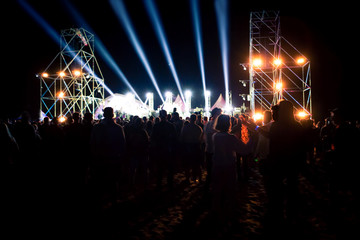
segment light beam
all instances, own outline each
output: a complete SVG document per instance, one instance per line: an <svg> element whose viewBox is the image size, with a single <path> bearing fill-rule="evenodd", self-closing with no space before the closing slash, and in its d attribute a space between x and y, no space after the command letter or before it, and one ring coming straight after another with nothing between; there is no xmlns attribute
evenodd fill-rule
<svg viewBox="0 0 360 240"><path fill-rule="evenodd" d="M122 0L110 0L110 3L114 11L120 22L126 31L131 43L135 49L145 68L152 82L162 101L164 103L164 99L161 93L156 80L146 56L144 51L138 38L134 30L134 28L132 24L125 8L125 6Z"/></svg>
<svg viewBox="0 0 360 240"><path fill-rule="evenodd" d="M215 3L215 8L217 17L217 21L219 34L221 53L223 66L223 70L225 87L225 95L226 105L230 105L229 100L229 83L228 62L228 50L229 52L228 45L228 21L227 17L228 13L228 4L227 0L216 0Z"/></svg>
<svg viewBox="0 0 360 240"><path fill-rule="evenodd" d="M184 102L184 96L180 83L175 67L172 56L170 51L168 42L164 32L164 29L160 19L158 11L153 0L144 0L144 3L149 16L150 16L151 21L156 33L156 35L161 46L164 54L166 58L175 81L181 97Z"/></svg>
<svg viewBox="0 0 360 240"><path fill-rule="evenodd" d="M199 8L199 1L197 0L191 0L191 8L193 20L195 39L196 37L196 43L198 54L200 68L202 81L204 94L205 102L205 106L207 102L207 91L205 77L204 65L203 54L203 47L201 31L201 26Z"/></svg>

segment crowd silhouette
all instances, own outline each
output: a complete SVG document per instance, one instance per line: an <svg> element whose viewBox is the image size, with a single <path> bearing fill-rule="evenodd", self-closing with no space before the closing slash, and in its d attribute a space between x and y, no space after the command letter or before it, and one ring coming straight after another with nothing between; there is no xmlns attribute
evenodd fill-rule
<svg viewBox="0 0 360 240"><path fill-rule="evenodd" d="M314 177L310 169L318 167L325 171L327 190L335 210L344 203L348 196L358 201L359 191L357 183L359 152L359 124L345 121L343 114L339 109L333 110L328 118L316 124L310 119L300 121L294 117L294 108L291 102L282 100L269 111L265 111L263 121L255 122L245 114L233 116L222 114L222 110L218 108L213 109L210 118L202 118L200 114L192 114L188 119L181 119L176 110L170 115L165 110L161 110L158 117L144 117L132 116L129 120L114 118L114 109L105 107L102 120L94 120L92 114L88 113L81 117L79 113L73 113L66 123L60 123L58 119L45 117L42 122L31 122L30 115L25 111L16 122L2 121L0 127L1 178L4 200L2 208L7 210L11 220L16 222L22 214L28 215L24 221L30 221L35 212L24 208L55 209L60 214L78 212L78 207L69 207L74 205L80 206L85 202L83 195L91 199L91 203L95 208L104 209L114 206L125 193L151 191L171 191L179 183L173 179L179 171L185 174L184 184L199 184L209 192L212 200L212 215L220 229L224 231L231 226L234 205L242 203L236 202L235 194L239 183L248 181L250 165L256 164L260 171L266 192L267 200L265 226L272 233L280 231L284 222L296 223L299 212L299 176ZM21 208L23 196L36 199ZM34 196L41 196L42 203ZM44 209L43 217L49 217ZM14 215L19 207L23 210ZM338 217L342 213L336 212L334 216Z"/></svg>

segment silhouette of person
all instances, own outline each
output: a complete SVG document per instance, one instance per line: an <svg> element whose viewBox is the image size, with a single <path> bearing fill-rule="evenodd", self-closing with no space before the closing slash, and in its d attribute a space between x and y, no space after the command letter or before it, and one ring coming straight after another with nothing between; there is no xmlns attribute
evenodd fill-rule
<svg viewBox="0 0 360 240"><path fill-rule="evenodd" d="M211 118L209 122L204 126L205 144L205 163L207 174L206 179L206 183L208 187L211 181L211 176L213 161L213 142L212 138L213 134L217 132L215 129L215 122L217 118L217 117L221 115L222 111L220 108L214 108L211 112Z"/></svg>
<svg viewBox="0 0 360 240"><path fill-rule="evenodd" d="M190 117L190 123L184 126L182 130L180 138L184 148L184 153L183 151L185 169L187 180L188 182L190 179L190 169L191 171L194 182L196 179L201 180L201 163L200 159L201 155L201 148L202 138L203 132L201 127L196 124L197 115L193 114Z"/></svg>
<svg viewBox="0 0 360 240"><path fill-rule="evenodd" d="M220 224L227 224L227 221L230 220L233 210L235 202L236 184L236 153L240 153L242 155L246 155L250 151L245 144L234 135L229 133L231 128L230 115L221 114L216 120L215 128L218 132L213 135L213 158L212 179L211 184L212 186L213 202L212 208L214 215L218 220Z"/></svg>
<svg viewBox="0 0 360 240"><path fill-rule="evenodd" d="M121 168L125 157L125 137L123 127L122 127L114 122L114 110L110 107L106 107L104 110L104 119L98 124L93 127L93 129L90 143L93 156L93 160L91 166L92 175L96 189L102 198L103 201L115 201L117 196L120 178L124 173L124 169Z"/></svg>
<svg viewBox="0 0 360 240"><path fill-rule="evenodd" d="M166 171L167 173L167 183L170 188L173 186L174 164L174 154L176 149L176 145L177 137L175 126L167 120L167 112L164 110L160 110L159 117L160 115L160 122L154 125L152 133L151 138L152 151L157 155L154 160L155 160L156 175L157 181L157 187L160 188L162 184L162 179Z"/></svg>
<svg viewBox="0 0 360 240"><path fill-rule="evenodd" d="M293 105L290 101L282 100L278 104L278 109L276 119L272 124L270 128L269 137L268 177L266 186L268 198L268 212L271 222L274 223L282 222L284 218L284 210L286 219L290 221L296 220L296 211L298 195L298 177L306 158L306 152L304 135L304 131L300 123L295 120L293 110ZM284 200L288 203L284 206Z"/></svg>

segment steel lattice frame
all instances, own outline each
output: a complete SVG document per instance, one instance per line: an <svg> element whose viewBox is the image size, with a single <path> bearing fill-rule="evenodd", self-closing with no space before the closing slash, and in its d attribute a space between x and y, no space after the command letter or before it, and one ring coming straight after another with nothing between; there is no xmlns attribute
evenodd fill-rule
<svg viewBox="0 0 360 240"><path fill-rule="evenodd" d="M279 11L260 11L260 12L250 12L250 29L249 68L249 74L250 78L249 82L250 108L251 112L268 110L281 99L289 100L293 103L296 110L303 110L312 117L311 86L311 80L310 61L305 57L288 41L281 35L280 28L280 15ZM262 60L261 66L254 66L254 60L258 58ZM284 86L280 90L275 88L276 83L280 83ZM281 59L281 65L274 64L274 59ZM300 64L296 63L299 57L303 58L304 62Z"/></svg>
<svg viewBox="0 0 360 240"><path fill-rule="evenodd" d="M94 114L96 110L104 100L104 80L97 61L94 54L94 35L82 28L71 28L73 29L61 30L60 51L44 71L44 72L38 75L40 82L40 110L43 117L45 115L51 118L63 116L78 112L82 115L87 112ZM59 76L61 72L64 76Z"/></svg>

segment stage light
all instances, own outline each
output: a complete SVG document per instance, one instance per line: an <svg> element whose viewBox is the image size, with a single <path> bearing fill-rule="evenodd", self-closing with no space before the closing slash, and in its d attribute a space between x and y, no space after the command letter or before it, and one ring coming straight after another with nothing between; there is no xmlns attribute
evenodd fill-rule
<svg viewBox="0 0 360 240"><path fill-rule="evenodd" d="M49 77L49 74L45 72L45 73L42 74L42 77L46 78Z"/></svg>
<svg viewBox="0 0 360 240"><path fill-rule="evenodd" d="M62 123L64 123L66 121L66 117L62 116L59 117L59 122Z"/></svg>
<svg viewBox="0 0 360 240"><path fill-rule="evenodd" d="M255 113L253 116L253 119L256 123L259 119L260 120L264 118L263 114L259 113Z"/></svg>
<svg viewBox="0 0 360 240"><path fill-rule="evenodd" d="M65 72L60 72L59 75L61 77L65 77L66 76Z"/></svg>
<svg viewBox="0 0 360 240"><path fill-rule="evenodd" d="M59 91L61 92L57 92L59 93L57 94L59 99L63 99L65 97L65 93L63 91Z"/></svg>
<svg viewBox="0 0 360 240"><path fill-rule="evenodd" d="M297 114L297 116L301 119L303 119L307 117L309 115L304 111L299 111Z"/></svg>
<svg viewBox="0 0 360 240"><path fill-rule="evenodd" d="M77 70L74 70L73 73L76 77L79 77L81 75L81 71Z"/></svg>
<svg viewBox="0 0 360 240"><path fill-rule="evenodd" d="M302 57L299 57L296 61L297 64L301 65L305 63L306 59Z"/></svg>
<svg viewBox="0 0 360 240"><path fill-rule="evenodd" d="M274 84L274 86L275 90L279 92L282 91L283 86L282 82L278 82Z"/></svg>
<svg viewBox="0 0 360 240"><path fill-rule="evenodd" d="M185 97L188 98L192 96L192 92L190 90L186 90L185 93Z"/></svg>
<svg viewBox="0 0 360 240"><path fill-rule="evenodd" d="M252 62L253 67L258 68L260 68L261 67L263 63L261 58L254 58Z"/></svg>
<svg viewBox="0 0 360 240"><path fill-rule="evenodd" d="M273 63L276 67L278 67L282 64L282 60L278 58L274 60Z"/></svg>
<svg viewBox="0 0 360 240"><path fill-rule="evenodd" d="M211 92L208 90L205 91L205 96L208 97L211 95Z"/></svg>
<svg viewBox="0 0 360 240"><path fill-rule="evenodd" d="M153 95L153 93L149 92L147 93L146 94L146 98L151 98Z"/></svg>
<svg viewBox="0 0 360 240"><path fill-rule="evenodd" d="M166 99L167 98L171 98L173 94L171 93L173 92L167 91L165 94Z"/></svg>

